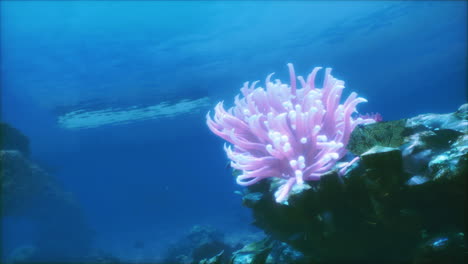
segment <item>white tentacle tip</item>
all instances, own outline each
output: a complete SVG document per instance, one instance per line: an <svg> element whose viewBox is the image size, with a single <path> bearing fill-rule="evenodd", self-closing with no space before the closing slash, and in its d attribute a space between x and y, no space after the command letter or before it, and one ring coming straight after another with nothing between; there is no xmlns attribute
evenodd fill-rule
<svg viewBox="0 0 468 264"><path fill-rule="evenodd" d="M295 175L297 183L297 184L302 185L304 183L303 178L303 172L301 170L297 170L295 171Z"/></svg>

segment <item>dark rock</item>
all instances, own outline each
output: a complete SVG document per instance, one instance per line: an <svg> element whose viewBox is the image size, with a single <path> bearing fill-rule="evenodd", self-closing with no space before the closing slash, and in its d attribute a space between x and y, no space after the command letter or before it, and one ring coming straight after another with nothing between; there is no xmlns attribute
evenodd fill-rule
<svg viewBox="0 0 468 264"><path fill-rule="evenodd" d="M403 167L401 151L397 148L392 148L379 146L375 146L361 155L362 165L365 169L364 173L361 177L363 178L368 190L372 190L373 192L385 195L396 190L407 180L406 176L403 172Z"/></svg>
<svg viewBox="0 0 468 264"><path fill-rule="evenodd" d="M254 224L264 230L275 241L281 241L312 262L354 262L379 263L383 262L450 263L457 260L466 245L459 238L465 234L466 186L466 176L468 172L468 157L467 112L468 106L464 105L456 113L440 115L429 114L407 119L373 124L356 128L348 147L356 154L361 155L361 160L350 166L342 177L331 171L322 176L321 180L294 187L287 201L281 204L275 203L273 192L281 182L277 179L266 179L244 190L242 203L253 210ZM446 241L455 241L441 253L429 245L442 245L446 240L439 234L462 234ZM244 257L252 259L253 252ZM263 251L260 246L256 253ZM453 259L448 252L453 252Z"/></svg>
<svg viewBox="0 0 468 264"><path fill-rule="evenodd" d="M247 207L252 208L259 204L259 203L263 198L264 195L263 194L259 192L254 192L256 193L249 193L244 196L243 197L243 204Z"/></svg>
<svg viewBox="0 0 468 264"><path fill-rule="evenodd" d="M18 216L26 218L34 222L37 227L33 240L35 249L32 259L37 262L46 262L52 259L59 259L63 261L82 261L82 257L90 250L93 234L85 219L80 207L70 194L64 191L62 187L54 178L30 161L20 152L16 150L6 151L0 149L0 161L2 173L0 174L2 203L1 216Z"/></svg>
<svg viewBox="0 0 468 264"><path fill-rule="evenodd" d="M169 248L164 257L164 263L181 263L185 264L192 263L197 263L204 261L203 263L212 263L207 261L215 261L219 258L222 263L226 263L233 251L232 247L224 242L222 233L215 229L209 226L199 225L195 225L188 234ZM218 253L223 252L223 255ZM214 255L214 259L212 259Z"/></svg>
<svg viewBox="0 0 468 264"><path fill-rule="evenodd" d="M311 260L307 258L299 251L295 249L286 243L281 243L283 242L276 241L267 259L266 263L269 264L283 263L294 264L307 264L311 263Z"/></svg>
<svg viewBox="0 0 468 264"><path fill-rule="evenodd" d="M448 233L443 235L437 235L433 237L426 239L418 249L415 255L415 259L414 264L437 264L442 263L461 264L466 263L467 258L466 254L467 248L467 244L463 233Z"/></svg>
<svg viewBox="0 0 468 264"><path fill-rule="evenodd" d="M224 251L221 251L220 253L209 259L204 259L199 262L199 264L222 264L223 262L223 257Z"/></svg>
<svg viewBox="0 0 468 264"><path fill-rule="evenodd" d="M5 123L0 122L0 150L17 150L27 157L31 156L30 155L29 139L17 129L12 127Z"/></svg>
<svg viewBox="0 0 468 264"><path fill-rule="evenodd" d="M220 241L209 241L211 242L206 242L198 245L198 246L193 249L191 256L194 262L200 261L208 256L212 256L215 255L220 252L224 252L224 250L228 248L226 244L224 242Z"/></svg>
<svg viewBox="0 0 468 264"><path fill-rule="evenodd" d="M1 188L2 206L2 216L7 216L11 215L22 216L26 214L31 214L36 205L37 197L42 196L48 188L48 183L53 181L53 179L38 167L31 163L20 151L15 150L5 151L0 149L0 168L2 173L0 175Z"/></svg>

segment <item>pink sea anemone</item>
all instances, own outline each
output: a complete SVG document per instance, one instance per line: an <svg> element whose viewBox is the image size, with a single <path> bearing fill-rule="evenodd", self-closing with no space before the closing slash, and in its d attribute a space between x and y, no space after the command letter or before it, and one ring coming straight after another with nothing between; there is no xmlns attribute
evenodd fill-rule
<svg viewBox="0 0 468 264"><path fill-rule="evenodd" d="M287 199L290 191L295 184L301 185L306 181L319 180L322 175L331 169L346 153L345 147L349 140L350 134L357 125L374 122L374 119L353 118L352 113L356 111L357 104L367 101L363 98L357 97L356 93L351 93L343 104L339 104L345 82L334 78L330 73L332 68L326 68L322 89L315 87L315 76L322 67L315 67L306 80L301 76L297 77L302 87L298 89L296 85L296 77L292 63L288 64L290 77L290 85L284 84L279 80L271 81L272 72L265 80L265 88L260 87L254 88L258 81L249 85L247 81L241 89L243 97L235 96L235 106L225 111L222 101L215 106L215 114L213 119L207 113L207 124L211 131L233 145L224 147L232 167L242 171L241 175L237 177L237 183L244 186L252 185L267 177L275 177L283 179L283 183L275 193L276 202L281 202Z"/></svg>
<svg viewBox="0 0 468 264"><path fill-rule="evenodd" d="M358 116L363 119L372 119L376 122L382 122L383 120L383 118L381 114L380 113L376 113L372 112L373 113L367 113L363 115Z"/></svg>

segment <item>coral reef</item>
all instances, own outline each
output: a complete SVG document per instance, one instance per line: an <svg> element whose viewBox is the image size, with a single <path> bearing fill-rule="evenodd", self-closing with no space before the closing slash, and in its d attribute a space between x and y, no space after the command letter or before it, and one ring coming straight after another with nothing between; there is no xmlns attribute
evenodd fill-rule
<svg viewBox="0 0 468 264"><path fill-rule="evenodd" d="M306 80L301 76L297 77L303 88L296 88L296 76L292 64L288 64L290 76L290 85L283 84L280 80L270 81L272 74L267 77L265 83L265 89L261 87L255 88L256 82L249 85L247 81L241 89L244 98L235 97L235 106L226 111L221 101L215 108L214 120L207 114L207 124L213 133L231 143L233 147L225 145L225 150L231 162L231 167L243 171L237 178L237 184L248 186L270 177L276 177L278 186L275 196L277 202L286 202L289 194L293 187L302 187L304 181L319 180L323 174L332 168L338 159L344 158L349 137L354 128L359 125L374 122L373 118L352 117L357 105L362 102L367 102L364 98L357 97L356 93L351 93L344 103L340 104L341 95L344 88L344 82L333 77L330 68L326 69L322 88L315 88L315 76L321 68L317 67L310 73Z"/></svg>

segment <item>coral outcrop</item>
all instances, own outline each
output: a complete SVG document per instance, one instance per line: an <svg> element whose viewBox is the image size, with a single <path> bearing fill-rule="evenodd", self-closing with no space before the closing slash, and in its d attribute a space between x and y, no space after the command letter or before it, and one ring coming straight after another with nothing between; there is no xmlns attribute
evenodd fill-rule
<svg viewBox="0 0 468 264"><path fill-rule="evenodd" d="M291 246L315 263L344 261L374 263L390 262L435 263L463 263L467 248L466 237L466 178L468 174L468 105L462 105L457 112L449 114L427 114L403 120L376 123L357 127L350 138L349 149L361 158L345 170L343 176L339 176L340 163L322 176L320 181L305 181L304 187L291 193L287 204L276 204L274 192L278 184L273 177L250 186L241 193L244 205L252 209L255 225L263 230L274 239Z"/></svg>

